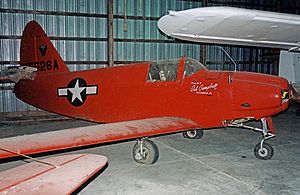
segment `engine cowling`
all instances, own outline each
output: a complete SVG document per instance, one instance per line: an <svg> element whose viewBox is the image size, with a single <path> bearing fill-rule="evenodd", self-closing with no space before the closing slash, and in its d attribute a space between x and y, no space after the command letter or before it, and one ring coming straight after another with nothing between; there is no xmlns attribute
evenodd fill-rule
<svg viewBox="0 0 300 195"><path fill-rule="evenodd" d="M242 72L237 73L233 73L231 76L232 88L232 107L234 111L241 111L270 110L274 109L278 110L285 110L288 106L290 98L289 85L288 81L284 78L270 75L266 75L254 73Z"/></svg>

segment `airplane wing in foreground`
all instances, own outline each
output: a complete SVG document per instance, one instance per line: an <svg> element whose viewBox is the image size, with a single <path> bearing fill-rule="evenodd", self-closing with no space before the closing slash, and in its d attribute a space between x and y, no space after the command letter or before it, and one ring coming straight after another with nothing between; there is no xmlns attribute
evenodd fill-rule
<svg viewBox="0 0 300 195"><path fill-rule="evenodd" d="M8 170L4 171L0 173L0 194L66 194L70 194L80 187L85 182L103 168L107 163L107 158L104 156L92 154L77 154L73 155L66 155L44 159L42 160L45 164L38 162L33 162Z"/></svg>
<svg viewBox="0 0 300 195"><path fill-rule="evenodd" d="M162 117L158 118L154 118L122 122L89 126L85 127L75 128L49 132L13 137L0 139L0 158L5 158L15 156L18 154L31 154L51 151L97 144L136 138L165 134L189 130L199 128L199 125L191 120L183 118L171 117Z"/></svg>
<svg viewBox="0 0 300 195"><path fill-rule="evenodd" d="M206 43L251 46L277 48L291 50L298 50L300 39L300 16L296 15L246 9L227 7L204 7L180 11L170 11L168 15L163 16L158 22L158 27L167 35L176 38L189 41Z"/></svg>

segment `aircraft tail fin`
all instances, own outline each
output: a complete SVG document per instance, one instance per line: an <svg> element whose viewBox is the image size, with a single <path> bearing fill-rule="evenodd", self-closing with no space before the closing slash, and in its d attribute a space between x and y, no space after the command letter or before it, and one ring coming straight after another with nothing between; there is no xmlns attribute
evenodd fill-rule
<svg viewBox="0 0 300 195"><path fill-rule="evenodd" d="M21 66L28 66L37 68L37 75L44 74L63 72L70 72L67 66L59 54L42 28L36 21L30 21L26 26L23 33L21 40L20 58L20 62Z"/></svg>

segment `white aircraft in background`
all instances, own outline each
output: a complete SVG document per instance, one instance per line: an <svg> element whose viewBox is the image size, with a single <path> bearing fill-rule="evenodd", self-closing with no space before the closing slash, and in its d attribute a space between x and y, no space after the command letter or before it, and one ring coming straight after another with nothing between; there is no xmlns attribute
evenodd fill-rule
<svg viewBox="0 0 300 195"><path fill-rule="evenodd" d="M198 8L181 11L169 11L169 14L162 17L158 22L159 29L167 35L178 39L195 42L206 43L230 45L249 46L273 48L276 48L289 51L281 51L279 67L279 75L285 77L293 83L294 83L295 92L300 92L300 54L295 52L300 52L300 16L296 15L256 10L245 9L229 7L201 7L203 8Z"/></svg>

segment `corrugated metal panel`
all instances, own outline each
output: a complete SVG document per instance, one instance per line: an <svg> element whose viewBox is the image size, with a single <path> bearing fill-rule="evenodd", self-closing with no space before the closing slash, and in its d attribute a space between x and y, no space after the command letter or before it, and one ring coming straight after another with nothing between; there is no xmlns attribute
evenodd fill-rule
<svg viewBox="0 0 300 195"><path fill-rule="evenodd" d="M33 10L48 11L73 12L82 13L100 13L105 14L107 13L107 9L106 0L1 0L0 3L0 8L11 9Z"/></svg>
<svg viewBox="0 0 300 195"><path fill-rule="evenodd" d="M197 59L200 59L200 48L199 44L173 43L160 43L139 41L141 42L116 42L114 50L115 60L120 61L126 61L130 60L135 61L145 61L172 58L177 58L183 55ZM114 12L115 14L124 16L125 12L125 3L126 5L126 16L141 16L158 18L168 13L169 10L179 10L197 7L199 7L203 4L200 2L195 2L166 0L152 0L146 1L142 0L132 1L127 0L119 1L115 0ZM114 19L114 38L155 40L170 40L166 36L159 31L157 27L157 20L144 20L128 19L125 21L124 18ZM124 24L126 21L127 31L124 30Z"/></svg>
<svg viewBox="0 0 300 195"><path fill-rule="evenodd" d="M178 58L184 55L184 56L191 57L196 59L200 59L200 49L199 45L187 44L171 43L136 43L124 42L115 43L115 61L123 61L127 60L132 61L146 61L163 59L167 59Z"/></svg>
<svg viewBox="0 0 300 195"><path fill-rule="evenodd" d="M1 40L0 41L0 45L1 53L0 55L1 61L14 61L19 60L19 54L20 40L15 40L3 39Z"/></svg>
<svg viewBox="0 0 300 195"><path fill-rule="evenodd" d="M237 64L237 70L244 71L249 71L260 72L270 74L274 71L272 65L265 62L264 61L263 66L270 67L265 69L261 69L262 64L261 64L263 61L261 57L262 55L262 49L248 48L227 47L223 47L223 48L231 57ZM234 70L234 64L226 54L219 47L213 46L209 46L207 50L207 61L210 62L207 66L208 69L219 70ZM214 62L227 62L225 63L212 63ZM254 64L254 62L261 62L258 64ZM246 65L245 62L250 62Z"/></svg>
<svg viewBox="0 0 300 195"><path fill-rule="evenodd" d="M37 110L37 109L21 101L16 98L12 91L8 90L2 90L4 91L0 91L0 102L1 100L0 108L1 112L7 112L22 111L33 110ZM4 84L4 86L8 86L13 84Z"/></svg>
<svg viewBox="0 0 300 195"><path fill-rule="evenodd" d="M250 49L248 48L225 47L224 47L223 48L231 57L237 64L237 70L242 71L247 71L260 72L264 73L271 74L274 68L270 68L262 70L261 68L262 64L261 63L257 64L253 64L256 62L262 62L262 49L252 49L253 51L252 55L250 57ZM224 52L219 47L213 46L209 46L207 50L207 61L210 62L207 66L208 69L217 70L234 70L234 64ZM265 63L264 62L265 66L272 67L270 64ZM212 63L214 62L229 62L227 63ZM249 64L245 64L245 62L254 62L253 63Z"/></svg>
<svg viewBox="0 0 300 195"><path fill-rule="evenodd" d="M24 10L23 13L0 13L0 35L5 36L20 36L27 22L31 20L35 20L39 22L49 36L60 37L102 38L107 38L107 22L106 18L99 18L92 15L86 17L73 15L69 16L63 13L66 12L97 14L107 14L107 6L105 0L19 0L0 0L0 9L11 9ZM54 40L53 43L64 60L69 61L107 61L107 43L102 41ZM6 112L32 110L37 109L18 100L12 92L8 90L2 90L0 93L0 112ZM19 57L20 39L0 39L0 61L18 61L20 56ZM68 64L70 70L81 70L105 66L104 64ZM54 11L56 15L42 14L33 14L32 10L43 11ZM2 84L3 87L11 86L14 84ZM4 65L0 65L0 70L4 69ZM29 12L25 13L24 12L24 11L29 10Z"/></svg>

